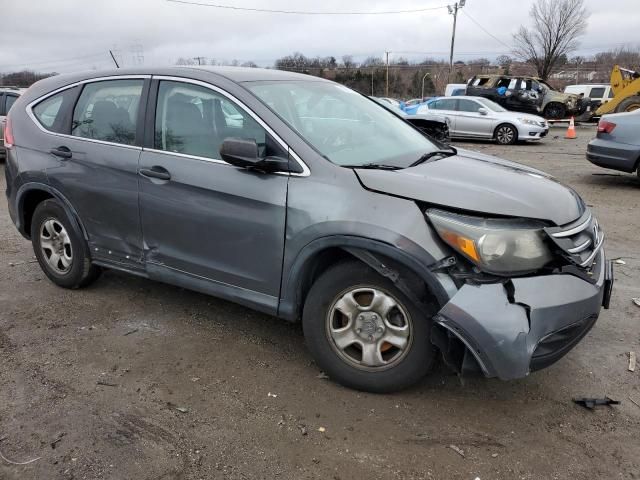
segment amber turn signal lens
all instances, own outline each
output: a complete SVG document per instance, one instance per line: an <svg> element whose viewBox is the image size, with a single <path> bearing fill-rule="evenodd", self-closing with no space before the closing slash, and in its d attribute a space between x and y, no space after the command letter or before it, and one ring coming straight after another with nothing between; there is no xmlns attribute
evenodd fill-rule
<svg viewBox="0 0 640 480"><path fill-rule="evenodd" d="M470 239L450 231L441 232L442 238L455 249L464 254L474 261L479 262L480 258L476 249L475 242Z"/></svg>

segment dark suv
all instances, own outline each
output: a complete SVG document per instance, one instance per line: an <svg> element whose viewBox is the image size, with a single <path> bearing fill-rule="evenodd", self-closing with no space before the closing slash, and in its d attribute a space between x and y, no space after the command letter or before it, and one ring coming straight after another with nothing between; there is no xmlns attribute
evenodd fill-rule
<svg viewBox="0 0 640 480"><path fill-rule="evenodd" d="M60 287L77 288L89 284L107 267L222 297L291 321L302 320L307 345L321 369L338 382L366 391L392 391L413 384L429 370L437 351L458 372L481 371L488 377L519 378L560 358L588 332L611 295L612 274L603 249L603 231L577 193L541 172L514 163L438 143L375 102L343 86L319 78L272 70L233 68L168 68L125 70L52 77L34 84L15 104L7 121L7 192L10 214L19 231L31 242L43 272Z"/></svg>

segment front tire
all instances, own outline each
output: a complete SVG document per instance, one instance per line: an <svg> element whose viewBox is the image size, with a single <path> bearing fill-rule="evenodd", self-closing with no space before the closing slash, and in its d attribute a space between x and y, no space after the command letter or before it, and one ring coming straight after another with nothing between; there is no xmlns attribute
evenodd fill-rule
<svg viewBox="0 0 640 480"><path fill-rule="evenodd" d="M355 261L348 261L331 267L318 278L307 295L303 313L303 327L306 343L317 364L333 379L344 386L360 390L379 393L401 390L415 383L428 372L433 362L435 349L430 340L431 318L408 298L389 280L362 263Z"/></svg>
<svg viewBox="0 0 640 480"><path fill-rule="evenodd" d="M494 133L494 137L499 145L512 145L516 143L518 139L518 131L513 125L509 124L500 124L496 129Z"/></svg>
<svg viewBox="0 0 640 480"><path fill-rule="evenodd" d="M31 226L31 238L35 255L43 271L52 282L63 288L80 288L92 283L100 274L100 268L91 264L88 246L73 224L62 205L57 200L49 199L39 204L34 211Z"/></svg>

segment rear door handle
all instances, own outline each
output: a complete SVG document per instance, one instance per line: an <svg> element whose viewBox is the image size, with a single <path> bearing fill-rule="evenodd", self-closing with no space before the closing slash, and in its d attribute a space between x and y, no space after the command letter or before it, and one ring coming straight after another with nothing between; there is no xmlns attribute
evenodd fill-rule
<svg viewBox="0 0 640 480"><path fill-rule="evenodd" d="M153 178L161 180L170 180L171 176L169 172L164 168L160 166L154 166L149 169L143 168L142 167L139 171L140 174L144 176L149 178Z"/></svg>
<svg viewBox="0 0 640 480"><path fill-rule="evenodd" d="M68 159L72 157L72 153L70 149L65 146L61 146L50 150L50 153L54 155L63 159Z"/></svg>

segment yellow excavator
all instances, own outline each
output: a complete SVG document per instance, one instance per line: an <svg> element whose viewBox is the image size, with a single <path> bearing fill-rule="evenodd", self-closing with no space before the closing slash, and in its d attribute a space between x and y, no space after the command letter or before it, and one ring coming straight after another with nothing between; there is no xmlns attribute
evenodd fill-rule
<svg viewBox="0 0 640 480"><path fill-rule="evenodd" d="M630 112L640 108L640 73L635 71L622 68L617 65L613 69L611 75L610 83L614 98L600 105L595 114L599 116L610 113Z"/></svg>

